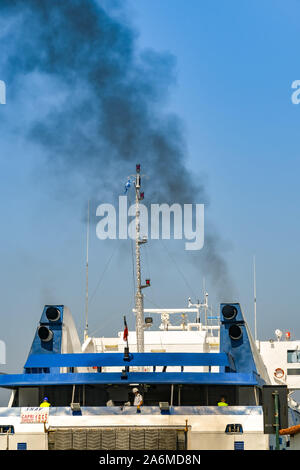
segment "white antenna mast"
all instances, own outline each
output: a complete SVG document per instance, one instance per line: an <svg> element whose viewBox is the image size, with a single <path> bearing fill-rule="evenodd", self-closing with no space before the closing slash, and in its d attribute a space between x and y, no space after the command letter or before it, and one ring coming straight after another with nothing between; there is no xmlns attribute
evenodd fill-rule
<svg viewBox="0 0 300 470"><path fill-rule="evenodd" d="M135 301L136 321L136 332L137 348L137 352L144 352L144 307L142 289L150 286L150 279L146 280L146 285L141 285L141 268L140 249L140 245L147 242L146 238L140 239L140 212L139 203L144 197L144 193L140 191L141 185L140 165L138 163L136 166L135 184L136 196L136 274L137 288Z"/></svg>
<svg viewBox="0 0 300 470"><path fill-rule="evenodd" d="M257 327L256 310L256 267L255 254L253 257L253 265L254 289L254 333L255 341L257 341Z"/></svg>
<svg viewBox="0 0 300 470"><path fill-rule="evenodd" d="M208 298L207 300L208 294L206 292L206 288L205 277L203 277L203 296L205 299L204 307L205 317L205 326L209 325L208 324L207 318L207 314L208 302L207 304Z"/></svg>
<svg viewBox="0 0 300 470"><path fill-rule="evenodd" d="M89 235L90 215L90 201L88 201L88 207L87 228L86 249L86 286L85 307L85 322L84 337L84 341L87 339L88 335L88 272L89 252Z"/></svg>
<svg viewBox="0 0 300 470"><path fill-rule="evenodd" d="M208 294L206 291L205 295L205 299L204 303L200 303L199 299L198 302L193 304L191 301L191 298L188 299L188 308L195 307L196 309L197 314L196 317L196 323L200 323L200 309L203 308L204 308L205 314L205 321L206 321L205 325L207 326L207 318L208 300Z"/></svg>

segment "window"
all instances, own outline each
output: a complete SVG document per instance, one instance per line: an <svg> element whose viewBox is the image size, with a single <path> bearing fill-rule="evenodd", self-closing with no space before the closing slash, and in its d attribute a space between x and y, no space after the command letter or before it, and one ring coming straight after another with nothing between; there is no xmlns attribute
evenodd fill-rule
<svg viewBox="0 0 300 470"><path fill-rule="evenodd" d="M25 368L25 374L35 374L50 373L50 368Z"/></svg>
<svg viewBox="0 0 300 470"><path fill-rule="evenodd" d="M287 375L300 375L300 369L287 369Z"/></svg>
<svg viewBox="0 0 300 470"><path fill-rule="evenodd" d="M1 425L0 428L0 434L14 434L14 426L10 425Z"/></svg>
<svg viewBox="0 0 300 470"><path fill-rule="evenodd" d="M229 424L226 426L225 433L243 433L243 429L241 424L233 423L234 424Z"/></svg>
<svg viewBox="0 0 300 470"><path fill-rule="evenodd" d="M290 363L300 363L300 350L288 350L287 353L287 362Z"/></svg>

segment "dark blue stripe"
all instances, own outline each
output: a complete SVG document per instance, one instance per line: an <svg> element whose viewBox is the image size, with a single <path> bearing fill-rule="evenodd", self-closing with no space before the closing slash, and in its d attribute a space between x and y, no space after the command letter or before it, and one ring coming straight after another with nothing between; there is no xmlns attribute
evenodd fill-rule
<svg viewBox="0 0 300 470"><path fill-rule="evenodd" d="M229 361L226 353L130 353L130 362L124 361L124 353L80 353L78 354L68 354L30 355L25 365L25 368L74 367L79 367L122 366L126 365L135 366L190 366L229 366Z"/></svg>

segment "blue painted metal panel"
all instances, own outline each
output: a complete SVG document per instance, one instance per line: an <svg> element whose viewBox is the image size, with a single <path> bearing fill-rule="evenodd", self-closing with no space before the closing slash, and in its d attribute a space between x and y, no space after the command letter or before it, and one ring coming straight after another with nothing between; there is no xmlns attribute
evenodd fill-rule
<svg viewBox="0 0 300 470"><path fill-rule="evenodd" d="M25 365L25 368L79 367L127 366L209 366L227 366L232 365L232 360L228 358L227 354L213 353L136 353L130 354L130 361L124 361L124 353L83 353L79 354L64 354L42 355L30 355Z"/></svg>
<svg viewBox="0 0 300 470"><path fill-rule="evenodd" d="M17 446L17 450L27 450L27 443L25 442L26 443L21 442L20 444L18 441Z"/></svg>
<svg viewBox="0 0 300 470"><path fill-rule="evenodd" d="M236 370L239 373L252 373L257 374L257 370L251 346L249 339L240 305L238 304L228 304L234 306L237 310L237 317L232 321L222 321L220 328L220 352L226 353L233 358ZM235 340L229 336L229 330L232 325L238 325L242 332L242 338ZM222 308L227 304L221 304L221 317L222 315Z"/></svg>
<svg viewBox="0 0 300 470"><path fill-rule="evenodd" d="M20 374L4 375L0 376L0 387L4 387L13 388L23 386L60 385L87 384L118 384L133 383L182 384L206 384L239 385L258 385L259 381L255 374L235 373L208 373L176 372L128 372L126 380L121 378L121 373L110 373L76 373L68 374Z"/></svg>
<svg viewBox="0 0 300 470"><path fill-rule="evenodd" d="M220 337L220 349L233 357L234 362L237 372L242 372L246 373L257 372L256 365L254 361L253 355L251 347L246 329L244 325L239 325L241 329L243 334L242 338L236 341L231 339L229 335L229 324L225 324L221 326Z"/></svg>
<svg viewBox="0 0 300 470"><path fill-rule="evenodd" d="M235 441L234 444L234 450L244 450L244 441Z"/></svg>
<svg viewBox="0 0 300 470"><path fill-rule="evenodd" d="M62 328L63 314L64 306L60 305L53 306L58 309L61 313L59 321L50 322L46 316L46 311L49 305L45 305L41 317L38 327L39 326L43 325L48 327L53 333L53 340L46 342L41 341L36 330L35 336L33 341L29 355L36 354L43 354L48 355L61 352L62 332Z"/></svg>

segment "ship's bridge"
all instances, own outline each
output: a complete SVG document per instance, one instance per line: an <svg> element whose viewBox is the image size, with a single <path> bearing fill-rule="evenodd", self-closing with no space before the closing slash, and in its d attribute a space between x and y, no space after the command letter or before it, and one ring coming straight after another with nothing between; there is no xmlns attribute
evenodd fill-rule
<svg viewBox="0 0 300 470"><path fill-rule="evenodd" d="M42 394L50 394L60 401L61 397L69 403L74 400L75 394L81 403L105 404L108 388L114 386L127 396L133 383L143 387L144 401L158 405L163 395L168 397L168 402L174 404L194 404L203 405L214 404L218 398L215 394L227 393L232 404L241 404L244 400L258 404L260 400L258 389L269 380L243 317L239 304L221 304L220 343L219 352L210 352L206 340L207 330L198 325L196 330L189 329L169 331L166 327L159 332L147 332L152 338L149 344L150 352L136 353L131 344L121 352L88 352L88 347L82 352L78 352L78 341L72 342L72 337L76 339L74 324L70 320L69 312L62 306L46 306L22 374L0 375L0 386L15 390L10 403L15 406L26 403L30 406L36 405ZM187 337L180 341L186 334L198 339L198 352L178 352L181 346L186 345ZM168 343L173 346L178 341L177 352L168 352L159 345ZM250 394L245 392L246 389L252 390ZM170 339L173 333L177 338Z"/></svg>

